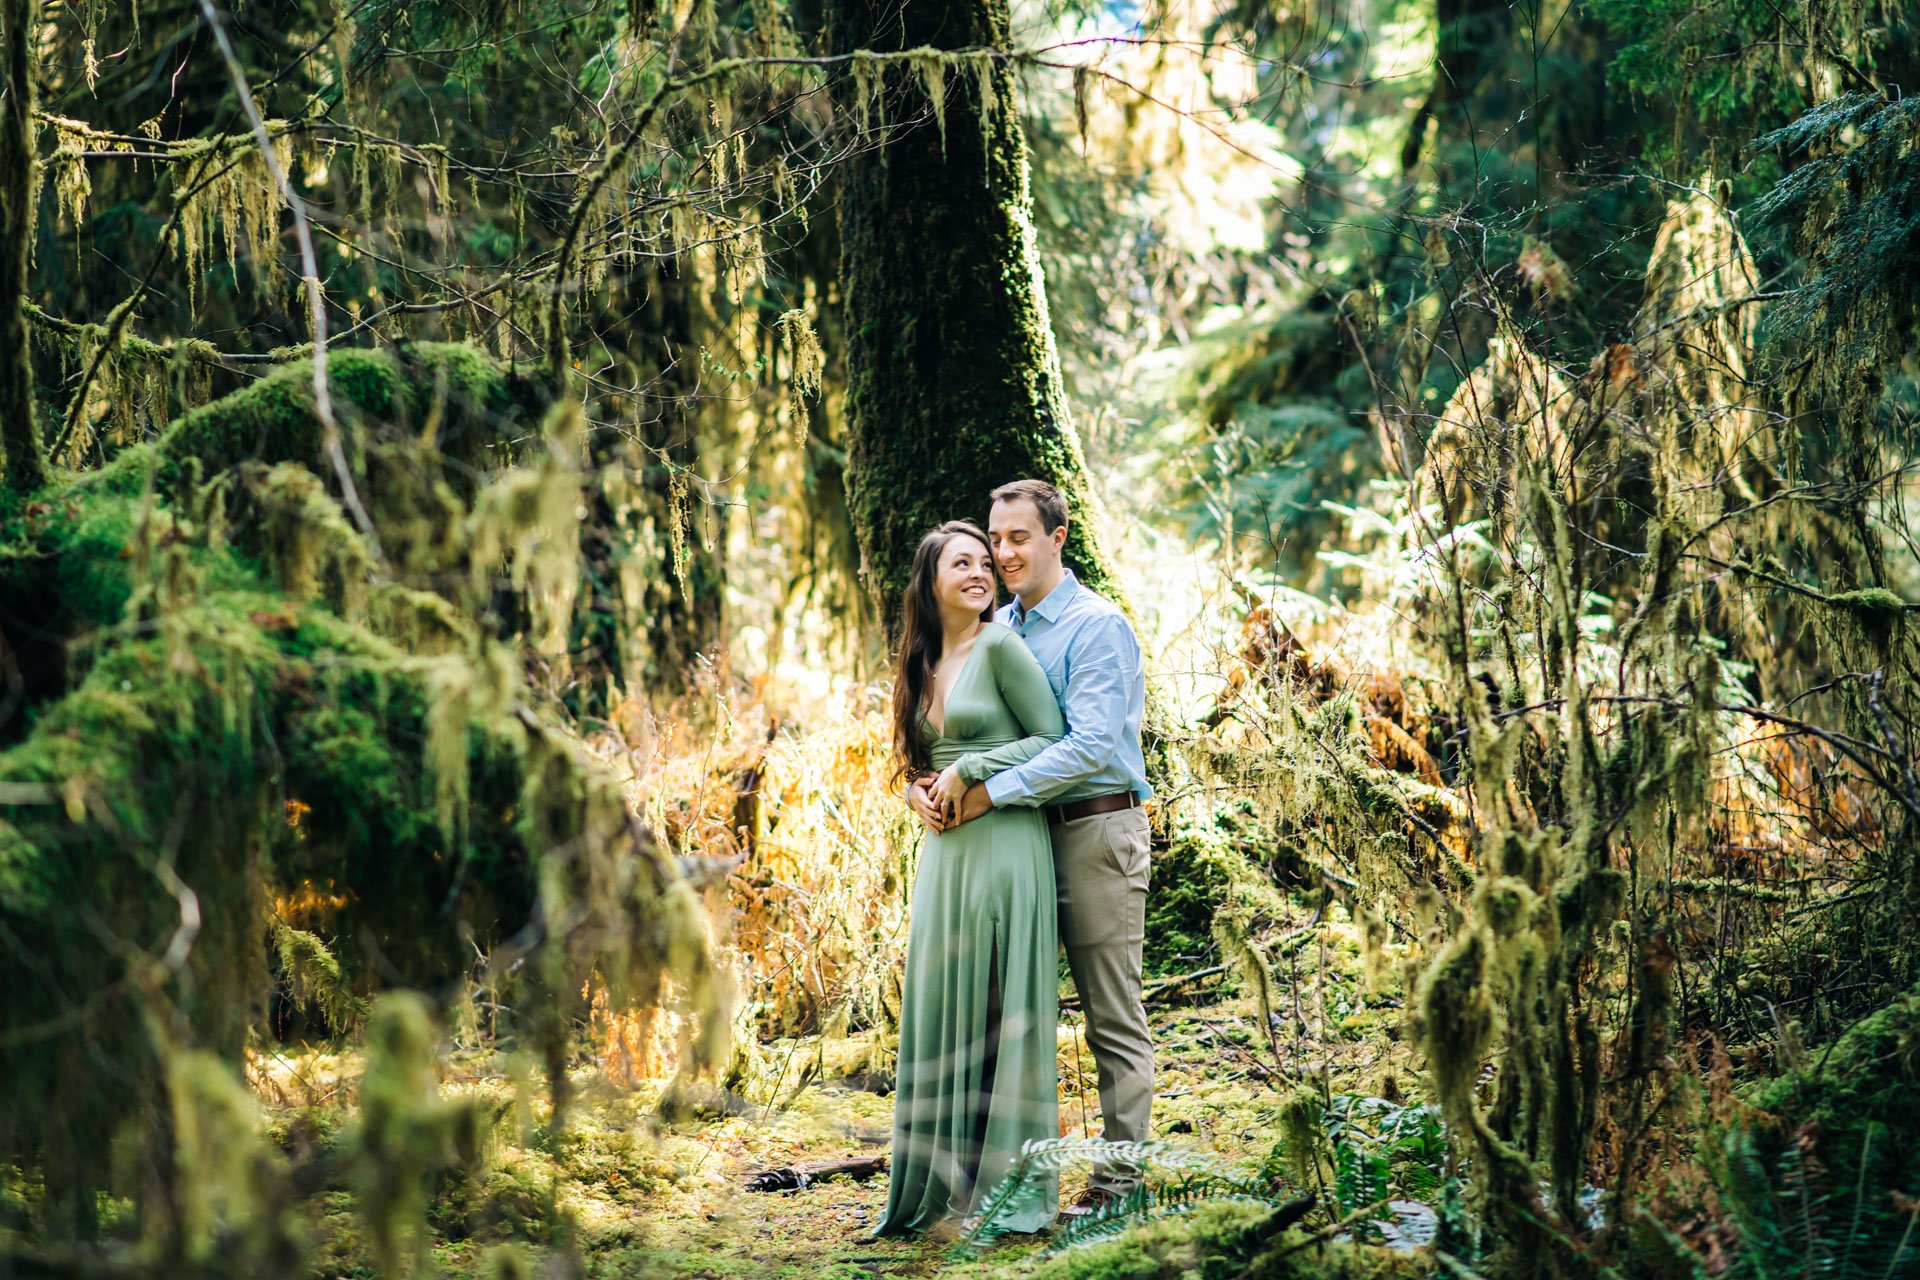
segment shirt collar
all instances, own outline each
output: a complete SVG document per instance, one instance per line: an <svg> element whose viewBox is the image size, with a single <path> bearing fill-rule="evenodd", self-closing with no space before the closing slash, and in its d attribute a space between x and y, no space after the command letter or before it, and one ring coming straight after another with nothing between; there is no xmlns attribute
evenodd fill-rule
<svg viewBox="0 0 1920 1280"><path fill-rule="evenodd" d="M1062 580L1044 598L1030 609L1023 608L1016 596L1015 603L1016 626L1024 624L1030 616L1037 616L1051 623L1055 622L1079 589L1076 576L1071 569L1065 569Z"/></svg>

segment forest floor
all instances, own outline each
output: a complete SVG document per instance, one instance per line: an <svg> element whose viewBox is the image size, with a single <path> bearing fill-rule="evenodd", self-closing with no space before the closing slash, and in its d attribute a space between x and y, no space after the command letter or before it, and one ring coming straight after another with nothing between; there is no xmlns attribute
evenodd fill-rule
<svg viewBox="0 0 1920 1280"><path fill-rule="evenodd" d="M1047 1248L1044 1241L1003 1242L970 1263L940 1244L865 1240L885 1205L886 1175L855 1183L839 1177L794 1192L750 1193L743 1184L754 1172L792 1164L885 1153L892 1099L839 1079L835 1065L864 1057L858 1043L809 1039L762 1046L790 1081L806 1077L799 1064L814 1060L825 1068L804 1085L774 1087L775 1102L736 1115L669 1121L662 1117L659 1080L617 1089L595 1068L582 1069L570 1121L559 1139L536 1139L532 1127L513 1121L518 1089L496 1058L452 1061L447 1093L482 1099L496 1119L485 1171L465 1187L444 1185L431 1213L435 1270L448 1277L501 1275L501 1245L535 1257L571 1238L589 1276L638 1280L847 1280L1018 1272ZM1304 1084L1318 1094L1397 1095L1397 1082L1409 1079L1397 991L1364 995L1355 929L1343 923L1324 924L1313 978L1282 994L1268 1035L1255 999L1218 984L1183 995L1186 1004L1149 1010L1159 1059L1153 1128L1166 1141L1215 1153L1253 1172L1271 1166L1274 1135L1284 1131L1282 1113ZM1062 1011L1060 1076L1063 1130L1076 1136L1099 1128L1094 1076L1076 1014ZM320 1235L329 1242L328 1275L368 1275L349 1192L330 1196ZM301 1072L309 1086L326 1081L326 1064L309 1061ZM1074 1196L1083 1182L1072 1170L1062 1178L1063 1195Z"/></svg>

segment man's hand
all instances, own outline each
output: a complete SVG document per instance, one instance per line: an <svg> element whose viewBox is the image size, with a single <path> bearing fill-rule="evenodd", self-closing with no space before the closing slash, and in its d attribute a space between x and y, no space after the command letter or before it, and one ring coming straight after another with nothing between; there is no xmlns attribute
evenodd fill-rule
<svg viewBox="0 0 1920 1280"><path fill-rule="evenodd" d="M914 780L907 792L909 807L920 820L930 833L938 833L945 829L947 822L940 805L933 797L929 789L936 775L927 774Z"/></svg>
<svg viewBox="0 0 1920 1280"><path fill-rule="evenodd" d="M984 783L974 783L966 789L959 802L957 811L948 829L984 815L992 809L993 805Z"/></svg>

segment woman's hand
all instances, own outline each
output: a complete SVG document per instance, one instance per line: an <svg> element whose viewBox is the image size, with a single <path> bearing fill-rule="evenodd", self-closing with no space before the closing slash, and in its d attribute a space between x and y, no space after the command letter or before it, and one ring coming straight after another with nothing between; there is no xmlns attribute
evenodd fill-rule
<svg viewBox="0 0 1920 1280"><path fill-rule="evenodd" d="M961 801L969 785L961 779L956 766L949 766L937 776L929 788L930 795L943 817L942 830L947 829L956 823Z"/></svg>
<svg viewBox="0 0 1920 1280"><path fill-rule="evenodd" d="M913 814L920 819L929 832L936 834L943 830L942 807L932 799L931 788L938 775L931 771L923 771L913 777L906 793L907 801Z"/></svg>

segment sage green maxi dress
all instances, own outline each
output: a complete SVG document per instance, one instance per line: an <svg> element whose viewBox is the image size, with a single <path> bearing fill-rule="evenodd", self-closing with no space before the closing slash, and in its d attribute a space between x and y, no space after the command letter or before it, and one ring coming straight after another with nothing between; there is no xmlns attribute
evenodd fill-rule
<svg viewBox="0 0 1920 1280"><path fill-rule="evenodd" d="M1018 1157L1023 1142L1058 1137L1056 887L1048 827L1040 809L1009 806L925 839L912 898L902 1011L889 1197L877 1236L923 1231L955 1214L972 1213ZM1026 760L1065 733L1063 717L1045 673L1019 636L1001 623L987 623L948 693L942 731L930 741L932 764L941 769L971 755L961 773L980 778ZM1058 1208L1057 1174L1031 1181L1028 1194L998 1219L1010 1230L1034 1231L1050 1225Z"/></svg>

